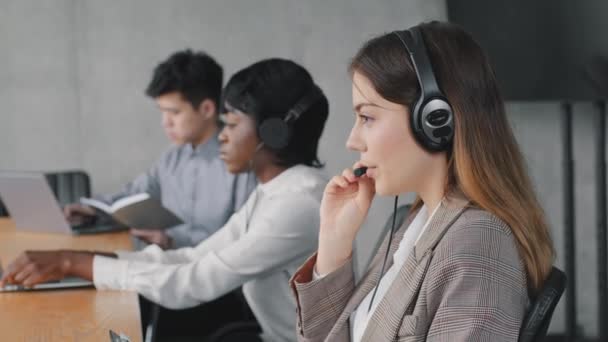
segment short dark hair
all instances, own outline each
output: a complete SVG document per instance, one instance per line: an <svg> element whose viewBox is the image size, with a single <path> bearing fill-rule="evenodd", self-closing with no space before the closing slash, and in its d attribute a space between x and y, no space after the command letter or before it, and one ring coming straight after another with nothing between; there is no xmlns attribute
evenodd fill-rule
<svg viewBox="0 0 608 342"><path fill-rule="evenodd" d="M221 95L223 76L223 69L213 58L204 52L200 51L194 52L189 49L173 53L168 59L160 63L154 70L153 76L146 90L146 95L155 98L171 92L179 92L196 109L204 99L210 99L215 102L217 109L219 106L219 102Z"/></svg>
<svg viewBox="0 0 608 342"><path fill-rule="evenodd" d="M302 98L313 90L316 86L310 74L306 69L292 61L283 59L274 58L260 61L246 68L239 71L230 78L224 90L222 104L223 109L226 103L231 106L254 118L258 128L264 120L273 117L284 118L288 111ZM329 111L328 99L322 93L318 100L304 112L297 120L292 123L292 135L286 147L274 151L280 165L289 167L298 164L302 164L314 167L323 167L317 156L318 145Z"/></svg>

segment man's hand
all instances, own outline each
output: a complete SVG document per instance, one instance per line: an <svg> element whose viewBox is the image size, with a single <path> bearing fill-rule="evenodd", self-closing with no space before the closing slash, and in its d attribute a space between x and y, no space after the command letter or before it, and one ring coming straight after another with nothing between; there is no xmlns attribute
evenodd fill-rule
<svg viewBox="0 0 608 342"><path fill-rule="evenodd" d="M159 245L158 246L163 249L168 249L173 246L173 242L170 236L167 235L164 230L152 230L138 229L132 228L130 231L132 235L148 243Z"/></svg>
<svg viewBox="0 0 608 342"><path fill-rule="evenodd" d="M76 203L66 205L63 209L65 218L72 224L79 224L85 222L94 218L96 214L95 209L89 206Z"/></svg>

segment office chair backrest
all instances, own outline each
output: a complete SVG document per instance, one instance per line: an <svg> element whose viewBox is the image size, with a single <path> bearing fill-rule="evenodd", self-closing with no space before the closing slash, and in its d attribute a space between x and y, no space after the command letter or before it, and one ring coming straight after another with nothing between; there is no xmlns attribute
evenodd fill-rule
<svg viewBox="0 0 608 342"><path fill-rule="evenodd" d="M77 170L75 171L66 171L50 173L45 174L47 180L60 205L64 205L76 202L82 197L91 197L90 178L86 172Z"/></svg>
<svg viewBox="0 0 608 342"><path fill-rule="evenodd" d="M554 310L560 299L566 287L566 276L562 271L554 266L543 287L534 300L524 319L520 333L519 341L523 342L542 341L546 335Z"/></svg>
<svg viewBox="0 0 608 342"><path fill-rule="evenodd" d="M0 217L6 217L8 216L8 212L1 201L0 199Z"/></svg>
<svg viewBox="0 0 608 342"><path fill-rule="evenodd" d="M90 179L87 173L79 170L67 171L47 173L45 175L48 182L52 190L61 206L78 201L80 197L90 197L91 193ZM9 216L8 212L0 200L0 217Z"/></svg>

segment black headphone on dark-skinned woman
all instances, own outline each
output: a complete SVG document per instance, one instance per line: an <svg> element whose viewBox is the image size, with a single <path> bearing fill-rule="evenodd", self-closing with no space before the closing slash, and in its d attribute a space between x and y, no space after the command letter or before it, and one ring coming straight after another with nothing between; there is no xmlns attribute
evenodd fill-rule
<svg viewBox="0 0 608 342"><path fill-rule="evenodd" d="M263 144L273 149L278 150L285 148L288 145L293 134L292 130L293 124L301 115L319 101L323 95L321 90L317 85L313 85L311 89L304 95L282 116L273 117L265 119L258 127L258 134Z"/></svg>
<svg viewBox="0 0 608 342"><path fill-rule="evenodd" d="M258 135L261 141L256 148L255 152L259 151L262 147L266 146L275 150L280 150L288 146L293 134L293 123L298 120L300 116L318 102L323 96L322 90L314 83L312 88L299 99L284 115L267 118L258 125ZM249 223L251 214L246 210L246 231L248 231ZM250 188L248 183L251 171L247 173L246 182L246 189ZM251 159L249 168L253 170L253 159ZM255 207L257 200L257 193L255 201L252 207Z"/></svg>

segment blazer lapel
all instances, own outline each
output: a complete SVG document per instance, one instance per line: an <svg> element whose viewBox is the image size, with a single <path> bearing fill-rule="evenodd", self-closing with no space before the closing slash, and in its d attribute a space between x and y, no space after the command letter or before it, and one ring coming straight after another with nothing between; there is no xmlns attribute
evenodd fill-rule
<svg viewBox="0 0 608 342"><path fill-rule="evenodd" d="M442 201L439 208L435 214L412 252L408 256L404 264L399 271L396 279L391 285L373 313L361 341L375 341L392 340L400 327L403 316L409 314L413 311L418 294L431 260L431 252L466 206L468 201L458 198L450 198ZM376 282L368 286L374 287ZM402 240L398 239L397 245ZM377 274L373 279L377 280Z"/></svg>
<svg viewBox="0 0 608 342"><path fill-rule="evenodd" d="M441 239L451 225L469 205L469 201L460 194L454 194L453 196L447 197L441 202L440 207L427 228L420 238L418 242L414 247L414 250L417 260L422 260L424 254L430 253L441 240Z"/></svg>
<svg viewBox="0 0 608 342"><path fill-rule="evenodd" d="M362 341L383 341L392 340L395 336L401 324L401 320L404 315L404 308L414 307L412 305L416 298L421 284L424 278L429 262L432 259L427 255L420 262L416 260L414 253L410 253L397 277L391 285L373 313L362 337Z"/></svg>
<svg viewBox="0 0 608 342"><path fill-rule="evenodd" d="M365 274L359 282L353 294L349 300L344 310L340 316L327 337L326 341L334 341L336 336L344 335L343 329L348 329L349 318L352 313L363 300L368 293L374 288L378 279L388 244L389 234L386 234L384 241L376 254L369 267L369 271ZM386 266L385 271L393 264L393 260L392 256L398 247L401 240L407 228L415 216L417 211L409 214L407 218L395 233L392 240ZM347 336L350 336L350 331L346 331Z"/></svg>

